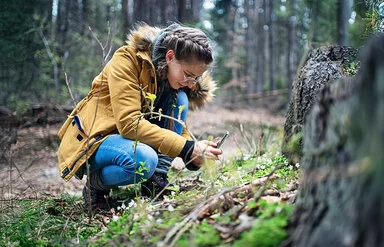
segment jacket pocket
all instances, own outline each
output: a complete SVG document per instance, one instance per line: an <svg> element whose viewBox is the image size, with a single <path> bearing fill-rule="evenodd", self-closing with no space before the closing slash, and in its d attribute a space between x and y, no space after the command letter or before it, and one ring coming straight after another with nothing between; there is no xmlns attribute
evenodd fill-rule
<svg viewBox="0 0 384 247"><path fill-rule="evenodd" d="M80 168L82 164L75 164L79 161L79 157L83 154L87 148L87 137L81 129L81 125L75 119L76 115L75 117L69 117L63 126L60 130L58 134L61 140L58 152L58 156L60 176L64 178L71 173L76 172L76 170Z"/></svg>

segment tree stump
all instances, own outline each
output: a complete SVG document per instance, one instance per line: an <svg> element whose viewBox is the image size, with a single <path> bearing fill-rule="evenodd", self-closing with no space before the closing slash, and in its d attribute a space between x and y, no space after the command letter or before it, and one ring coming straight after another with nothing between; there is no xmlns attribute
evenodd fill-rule
<svg viewBox="0 0 384 247"><path fill-rule="evenodd" d="M354 70L347 69L355 62L357 55L357 50L349 47L331 46L317 48L309 53L298 75L293 84L291 98L286 116L286 121L284 125L284 137L282 149L283 153L288 159L291 164L297 163L302 155L302 127L305 121L307 115L317 98L317 94L327 85L340 78L349 76L349 72Z"/></svg>
<svg viewBox="0 0 384 247"><path fill-rule="evenodd" d="M356 77L350 80L341 80L326 86L319 96L319 100L313 107L306 121L304 129L302 167L303 173L297 198L295 210L289 227L290 237L285 246L384 246L384 195L382 191L384 183L384 80L384 34L380 34L371 39L365 47L361 57L361 68Z"/></svg>

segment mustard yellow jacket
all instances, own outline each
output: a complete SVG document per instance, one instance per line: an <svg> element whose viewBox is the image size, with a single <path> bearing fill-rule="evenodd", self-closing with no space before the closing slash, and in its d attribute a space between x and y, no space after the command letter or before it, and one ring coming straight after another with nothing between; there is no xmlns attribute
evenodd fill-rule
<svg viewBox="0 0 384 247"><path fill-rule="evenodd" d="M168 155L173 158L178 156L186 143L186 140L191 138L187 131L183 129L183 134L179 135L172 131L152 124L141 116L148 111L149 102L145 97L146 93L157 94L157 80L154 66L149 52L153 41L160 29L147 26L143 26L131 33L127 41L128 45L122 47L118 49L99 75L93 80L91 90L87 96L78 103L57 134L61 140L58 152L58 163L60 175L64 180L68 181L94 152L101 143L109 134L117 132L125 138L142 142L152 147L159 152ZM187 92L191 107L198 107L211 100L217 84L205 73L203 82Z"/></svg>

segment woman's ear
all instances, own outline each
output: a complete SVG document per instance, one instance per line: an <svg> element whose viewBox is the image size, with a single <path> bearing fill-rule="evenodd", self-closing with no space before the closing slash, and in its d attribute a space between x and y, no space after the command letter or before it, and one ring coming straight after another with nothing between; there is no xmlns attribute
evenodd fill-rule
<svg viewBox="0 0 384 247"><path fill-rule="evenodd" d="M165 57L166 59L167 64L169 62L170 62L175 58L175 54L173 50L168 50Z"/></svg>

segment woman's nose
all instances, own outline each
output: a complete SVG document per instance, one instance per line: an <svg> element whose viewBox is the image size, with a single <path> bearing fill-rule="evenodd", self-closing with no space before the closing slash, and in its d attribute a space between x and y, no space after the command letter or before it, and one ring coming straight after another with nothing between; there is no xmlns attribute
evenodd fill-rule
<svg viewBox="0 0 384 247"><path fill-rule="evenodd" d="M195 83L191 80L183 80L182 83L184 85L189 87L187 88L191 88L190 89L194 86Z"/></svg>

